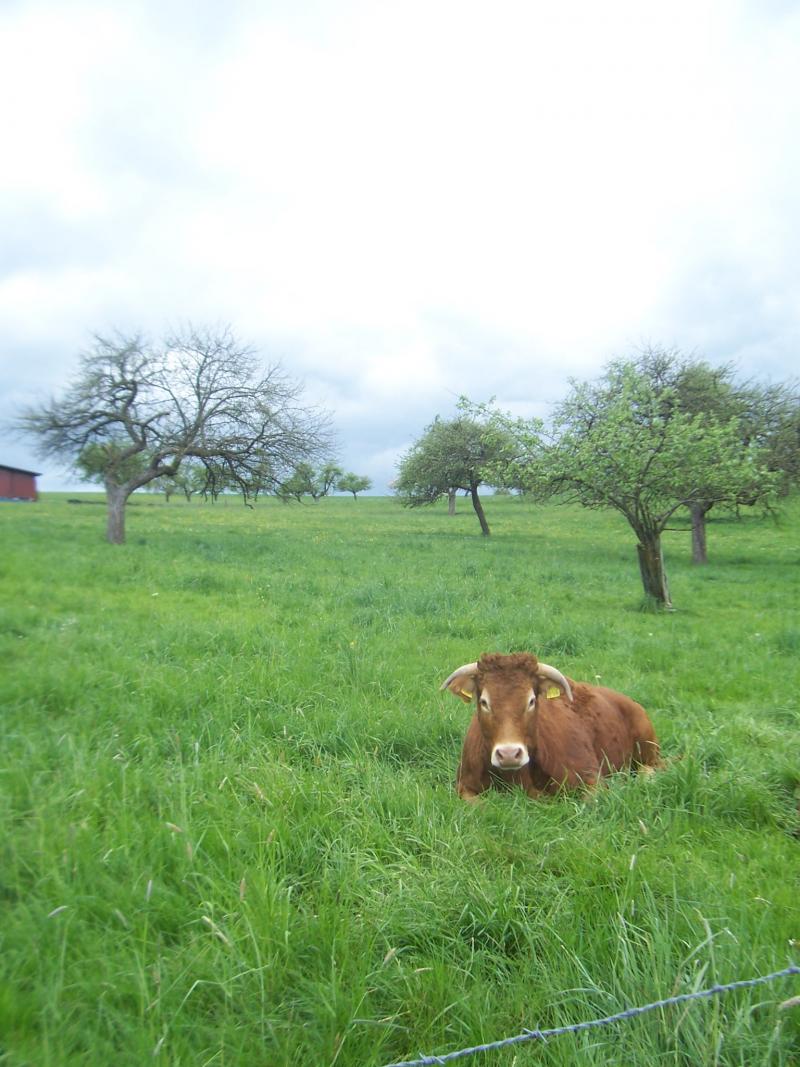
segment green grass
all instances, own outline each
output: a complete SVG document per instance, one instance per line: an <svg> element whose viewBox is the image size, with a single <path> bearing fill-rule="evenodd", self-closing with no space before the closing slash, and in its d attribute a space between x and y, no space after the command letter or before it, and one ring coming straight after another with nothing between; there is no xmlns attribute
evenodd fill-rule
<svg viewBox="0 0 800 1067"><path fill-rule="evenodd" d="M0 1063L9 1067L246 1064L369 1067L595 1017L667 996L776 970L798 960L798 694L800 505L789 503L779 524L755 515L710 525L708 567L691 567L687 533L670 533L665 548L675 614L643 612L632 534L615 516L503 498L486 502L494 536L485 541L465 503L453 520L442 509L408 512L386 499L328 499L315 506L163 503L143 496L129 509L127 545L104 544L104 511L51 495L36 505L0 505L3 661L0 802ZM625 690L649 708L669 763L652 781L619 775L591 802L573 795L542 802L499 792L470 807L457 800L452 783L469 710L436 688L453 668L485 651L533 650L570 675ZM777 1011L778 1002L800 992L796 979L654 1013L623 1024L465 1060L475 1065L787 1065L800 1057L800 1009Z"/></svg>

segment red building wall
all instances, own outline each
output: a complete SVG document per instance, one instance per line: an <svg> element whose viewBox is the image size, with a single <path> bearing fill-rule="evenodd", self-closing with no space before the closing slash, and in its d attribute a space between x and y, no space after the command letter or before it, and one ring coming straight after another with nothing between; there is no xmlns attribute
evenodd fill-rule
<svg viewBox="0 0 800 1067"><path fill-rule="evenodd" d="M36 501L38 497L36 482L37 473L4 466L0 465L0 498Z"/></svg>

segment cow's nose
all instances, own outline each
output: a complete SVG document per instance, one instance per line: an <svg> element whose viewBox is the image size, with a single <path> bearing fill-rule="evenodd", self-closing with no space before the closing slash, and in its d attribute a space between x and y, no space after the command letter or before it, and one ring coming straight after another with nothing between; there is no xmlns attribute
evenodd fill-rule
<svg viewBox="0 0 800 1067"><path fill-rule="evenodd" d="M519 768L527 762L527 752L525 746L513 743L496 746L494 750L494 760L497 766L510 769Z"/></svg>

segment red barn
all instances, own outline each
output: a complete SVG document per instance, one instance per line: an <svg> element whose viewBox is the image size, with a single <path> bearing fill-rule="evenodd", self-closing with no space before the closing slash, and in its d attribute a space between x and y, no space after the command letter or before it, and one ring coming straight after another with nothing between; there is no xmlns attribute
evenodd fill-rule
<svg viewBox="0 0 800 1067"><path fill-rule="evenodd" d="M39 472L28 471L0 464L0 500L17 500L34 501L38 500L38 493L35 479L39 476Z"/></svg>

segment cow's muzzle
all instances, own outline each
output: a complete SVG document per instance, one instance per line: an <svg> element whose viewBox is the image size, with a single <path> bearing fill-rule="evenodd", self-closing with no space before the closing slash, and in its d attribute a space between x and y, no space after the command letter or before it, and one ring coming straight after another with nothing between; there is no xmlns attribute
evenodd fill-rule
<svg viewBox="0 0 800 1067"><path fill-rule="evenodd" d="M517 770L529 763L530 757L526 744L509 743L494 745L491 756L491 762L494 767L504 770Z"/></svg>

